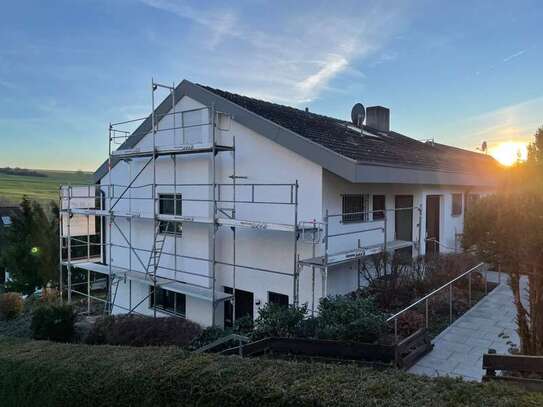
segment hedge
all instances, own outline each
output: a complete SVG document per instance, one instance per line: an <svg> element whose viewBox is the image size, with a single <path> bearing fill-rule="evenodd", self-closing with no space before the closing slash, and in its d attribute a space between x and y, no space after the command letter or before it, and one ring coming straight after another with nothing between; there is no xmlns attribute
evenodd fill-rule
<svg viewBox="0 0 543 407"><path fill-rule="evenodd" d="M427 406L455 406L462 405L485 406L534 406L543 404L543 395L525 393L515 388L500 385L469 383L447 378L430 379L392 370L381 371L349 365L336 365L316 363L304 363L264 359L241 359L237 356L227 357L212 355L191 354L173 347L161 348L140 348L65 344L0 337L0 405L5 406L172 406L177 405L220 406L298 406L302 405Z"/></svg>

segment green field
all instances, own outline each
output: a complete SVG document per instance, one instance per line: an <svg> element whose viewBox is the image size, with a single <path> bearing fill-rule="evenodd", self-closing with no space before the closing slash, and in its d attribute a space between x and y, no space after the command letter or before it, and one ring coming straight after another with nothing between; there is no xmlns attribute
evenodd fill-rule
<svg viewBox="0 0 543 407"><path fill-rule="evenodd" d="M39 172L47 175L47 177L42 177L15 175L8 175L0 173L0 202L19 203L24 195L28 196L31 199L36 200L42 203L47 203L52 200L58 202L58 190L60 185L65 184L70 184L74 185L87 184L92 182L92 173L76 171L58 171L38 170Z"/></svg>

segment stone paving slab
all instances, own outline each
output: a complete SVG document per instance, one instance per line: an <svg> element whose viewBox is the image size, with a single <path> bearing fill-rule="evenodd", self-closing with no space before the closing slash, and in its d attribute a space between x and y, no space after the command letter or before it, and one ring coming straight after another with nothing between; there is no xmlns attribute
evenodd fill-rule
<svg viewBox="0 0 543 407"><path fill-rule="evenodd" d="M408 372L430 376L443 376L460 377L466 380L481 381L484 371L482 367L482 355L492 348L498 353L506 353L514 345L518 345L519 339L516 331L514 299L512 291L504 281L472 308L463 315L433 340L434 349L418 361ZM528 285L525 280L522 285Z"/></svg>

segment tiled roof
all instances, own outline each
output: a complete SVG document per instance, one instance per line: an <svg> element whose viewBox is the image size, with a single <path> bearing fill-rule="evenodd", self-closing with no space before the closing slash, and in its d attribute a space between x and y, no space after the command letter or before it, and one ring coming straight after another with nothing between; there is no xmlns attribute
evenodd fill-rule
<svg viewBox="0 0 543 407"><path fill-rule="evenodd" d="M437 143L419 141L393 131L387 133L364 127L363 133L352 124L345 121L286 106L252 98L201 85L197 85L299 135L323 146L343 156L360 162L418 169L478 174L482 171L493 171L500 165L492 158L485 155Z"/></svg>

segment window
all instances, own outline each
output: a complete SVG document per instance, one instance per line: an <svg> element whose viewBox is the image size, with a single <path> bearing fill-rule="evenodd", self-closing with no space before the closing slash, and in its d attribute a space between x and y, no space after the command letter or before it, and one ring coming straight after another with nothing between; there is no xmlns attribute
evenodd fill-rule
<svg viewBox="0 0 543 407"><path fill-rule="evenodd" d="M373 220L381 220L385 218L385 195L373 195Z"/></svg>
<svg viewBox="0 0 543 407"><path fill-rule="evenodd" d="M363 222L367 220L367 213L365 213L367 205L366 200L367 196L360 194L347 194L342 196L342 223L352 223Z"/></svg>
<svg viewBox="0 0 543 407"><path fill-rule="evenodd" d="M2 223L6 226L8 226L12 224L12 220L10 216L3 216L1 217Z"/></svg>
<svg viewBox="0 0 543 407"><path fill-rule="evenodd" d="M182 316L184 317L186 314L186 295L167 290L158 287L156 297L156 308L169 313ZM150 290L150 307L154 306L155 297L153 293L153 288L151 285Z"/></svg>
<svg viewBox="0 0 543 407"><path fill-rule="evenodd" d="M452 196L452 216L458 216L462 214L462 205L463 207L462 193L453 193Z"/></svg>
<svg viewBox="0 0 543 407"><path fill-rule="evenodd" d="M278 305L287 307L289 303L289 299L288 295L272 292L268 292L268 302L271 304L276 304Z"/></svg>
<svg viewBox="0 0 543 407"><path fill-rule="evenodd" d="M159 194L159 214L168 215L182 215L182 194ZM161 221L159 227L160 233L182 234L182 224L179 222L171 222Z"/></svg>

